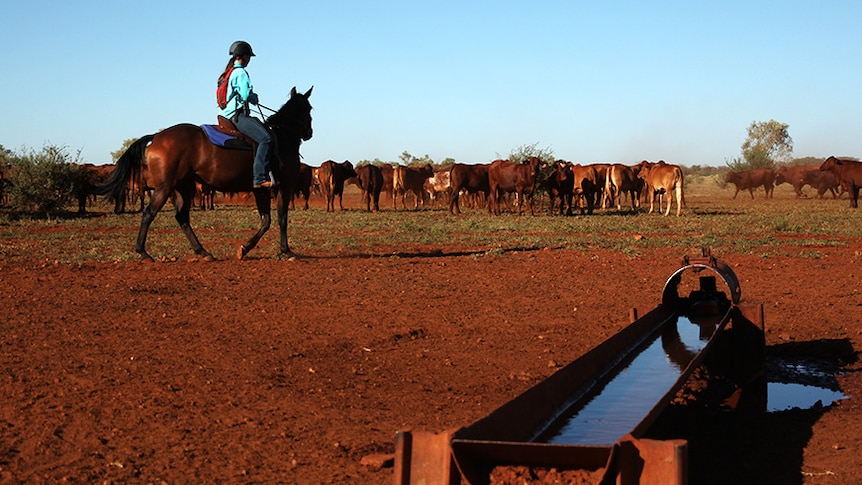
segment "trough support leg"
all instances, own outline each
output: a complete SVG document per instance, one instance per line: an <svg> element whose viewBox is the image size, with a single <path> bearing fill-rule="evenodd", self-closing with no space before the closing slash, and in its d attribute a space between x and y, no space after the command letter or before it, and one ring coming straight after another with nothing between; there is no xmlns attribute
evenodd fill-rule
<svg viewBox="0 0 862 485"><path fill-rule="evenodd" d="M457 485L461 484L461 476L454 461L451 450L450 443L455 430L446 431L439 433L405 430L396 432L395 444L394 479L394 485L426 484Z"/></svg>
<svg viewBox="0 0 862 485"><path fill-rule="evenodd" d="M616 480L616 485L686 485L688 481L688 446L686 440L663 440L635 439L630 435L617 443L615 464Z"/></svg>

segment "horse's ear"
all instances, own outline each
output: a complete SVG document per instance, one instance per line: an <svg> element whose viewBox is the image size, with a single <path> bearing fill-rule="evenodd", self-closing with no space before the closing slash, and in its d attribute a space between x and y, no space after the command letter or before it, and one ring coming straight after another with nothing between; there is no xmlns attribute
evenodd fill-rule
<svg viewBox="0 0 862 485"><path fill-rule="evenodd" d="M314 86L313 86L305 93L305 97L307 98L310 97L311 94Z"/></svg>
<svg viewBox="0 0 862 485"><path fill-rule="evenodd" d="M291 89L290 94L291 97L297 94L297 91L295 86Z"/></svg>

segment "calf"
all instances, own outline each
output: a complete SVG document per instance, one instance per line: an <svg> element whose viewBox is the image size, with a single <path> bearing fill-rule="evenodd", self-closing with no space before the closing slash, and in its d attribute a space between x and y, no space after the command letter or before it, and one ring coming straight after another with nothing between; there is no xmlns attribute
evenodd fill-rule
<svg viewBox="0 0 862 485"><path fill-rule="evenodd" d="M862 186L862 162L839 159L833 156L829 156L820 167L820 171L827 171L832 173L838 181L849 194L851 208L857 208L859 191Z"/></svg>
<svg viewBox="0 0 862 485"><path fill-rule="evenodd" d="M340 210L343 210L343 195L344 183L348 178L355 177L356 173L352 165L348 160L340 164L330 160L322 163L318 170L318 174L321 185L321 189L327 203L326 212L334 212L334 201L336 196L338 196Z"/></svg>
<svg viewBox="0 0 862 485"><path fill-rule="evenodd" d="M774 190L775 173L769 168L763 168L737 172L729 171L726 177L726 182L732 183L737 187L733 198L736 198L740 190L749 190L752 199L754 199L754 189L761 186L764 187L766 198L771 198Z"/></svg>
<svg viewBox="0 0 862 485"><path fill-rule="evenodd" d="M468 194L483 194L487 201L490 191L488 175L490 164L480 164L470 165L459 163L455 163L450 171L450 188L451 192L449 204L449 213L453 215L460 214L460 199L462 191Z"/></svg>
<svg viewBox="0 0 862 485"><path fill-rule="evenodd" d="M534 215L533 204L533 194L537 173L544 164L536 157L531 157L525 164L518 164L505 160L496 160L489 167L488 174L490 193L490 198L489 202L492 206L494 215L500 215L500 201L504 193L516 193L518 200L518 214L522 215L523 200L529 198L530 215Z"/></svg>
<svg viewBox="0 0 862 485"><path fill-rule="evenodd" d="M380 194L383 188L383 175L380 167L368 164L356 168L357 183L363 194L363 200L366 206L366 211L375 213L379 212L379 202Z"/></svg>
<svg viewBox="0 0 862 485"><path fill-rule="evenodd" d="M414 210L419 208L420 199L424 208L424 183L429 177L433 176L433 168L429 163L424 166L420 167L408 167L399 165L394 167L393 178L393 209L397 209L397 196L401 195L402 208L406 209L406 205L405 200L407 192L412 192L415 197Z"/></svg>

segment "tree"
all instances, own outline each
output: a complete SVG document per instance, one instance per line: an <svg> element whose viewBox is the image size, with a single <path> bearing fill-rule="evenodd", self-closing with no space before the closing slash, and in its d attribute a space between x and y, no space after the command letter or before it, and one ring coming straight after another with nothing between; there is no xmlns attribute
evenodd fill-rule
<svg viewBox="0 0 862 485"><path fill-rule="evenodd" d="M746 169L767 168L774 168L777 163L787 163L792 159L793 141L788 132L789 125L773 120L765 122L752 122L748 129L748 136L742 145L742 154L745 161Z"/></svg>
<svg viewBox="0 0 862 485"><path fill-rule="evenodd" d="M137 138L131 138L124 141L122 146L118 151L111 152L112 163L116 163L119 159L136 140L137 142Z"/></svg>
<svg viewBox="0 0 862 485"><path fill-rule="evenodd" d="M53 145L45 145L39 153L31 149L28 154L11 156L9 160L14 168L9 175L10 186L8 190L10 203L15 209L22 211L30 211L47 215L60 211L73 197L74 185L80 175L80 149L73 158L68 152L67 148Z"/></svg>

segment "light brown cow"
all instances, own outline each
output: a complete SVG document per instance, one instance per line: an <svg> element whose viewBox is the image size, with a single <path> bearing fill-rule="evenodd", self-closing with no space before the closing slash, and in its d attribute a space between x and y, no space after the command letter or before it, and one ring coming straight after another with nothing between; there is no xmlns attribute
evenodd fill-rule
<svg viewBox="0 0 862 485"><path fill-rule="evenodd" d="M400 195L402 203L402 208L406 210L406 205L405 200L407 192L412 192L415 197L414 210L419 209L420 199L424 208L425 201L424 198L424 184L427 179L433 175L433 168L429 163L421 167L408 167L400 165L394 167L393 176L393 209L397 209L397 197Z"/></svg>
<svg viewBox="0 0 862 485"><path fill-rule="evenodd" d="M630 195L632 206L632 210L637 210L639 203L639 197L644 183L637 176L639 166L631 167L621 164L612 164L608 169L605 186L605 200L603 204L616 202L617 209L621 211L621 202L622 196L625 192Z"/></svg>
<svg viewBox="0 0 862 485"><path fill-rule="evenodd" d="M577 203L583 216L586 206L586 213L591 215L597 204L601 202L600 198L603 188L604 176L599 177L597 164L583 166L579 164L575 164L571 167L574 181L573 198Z"/></svg>
<svg viewBox="0 0 862 485"><path fill-rule="evenodd" d="M684 181L681 168L677 165L667 164L662 160L655 163L651 163L647 161L643 161L639 164L638 177L645 181L645 190L649 197L650 206L649 213L653 213L655 197L661 194L667 194L668 204L664 216L669 215L673 200L676 199L677 208L676 215L680 216L684 198L683 192ZM659 212L662 212L661 200L659 200Z"/></svg>

